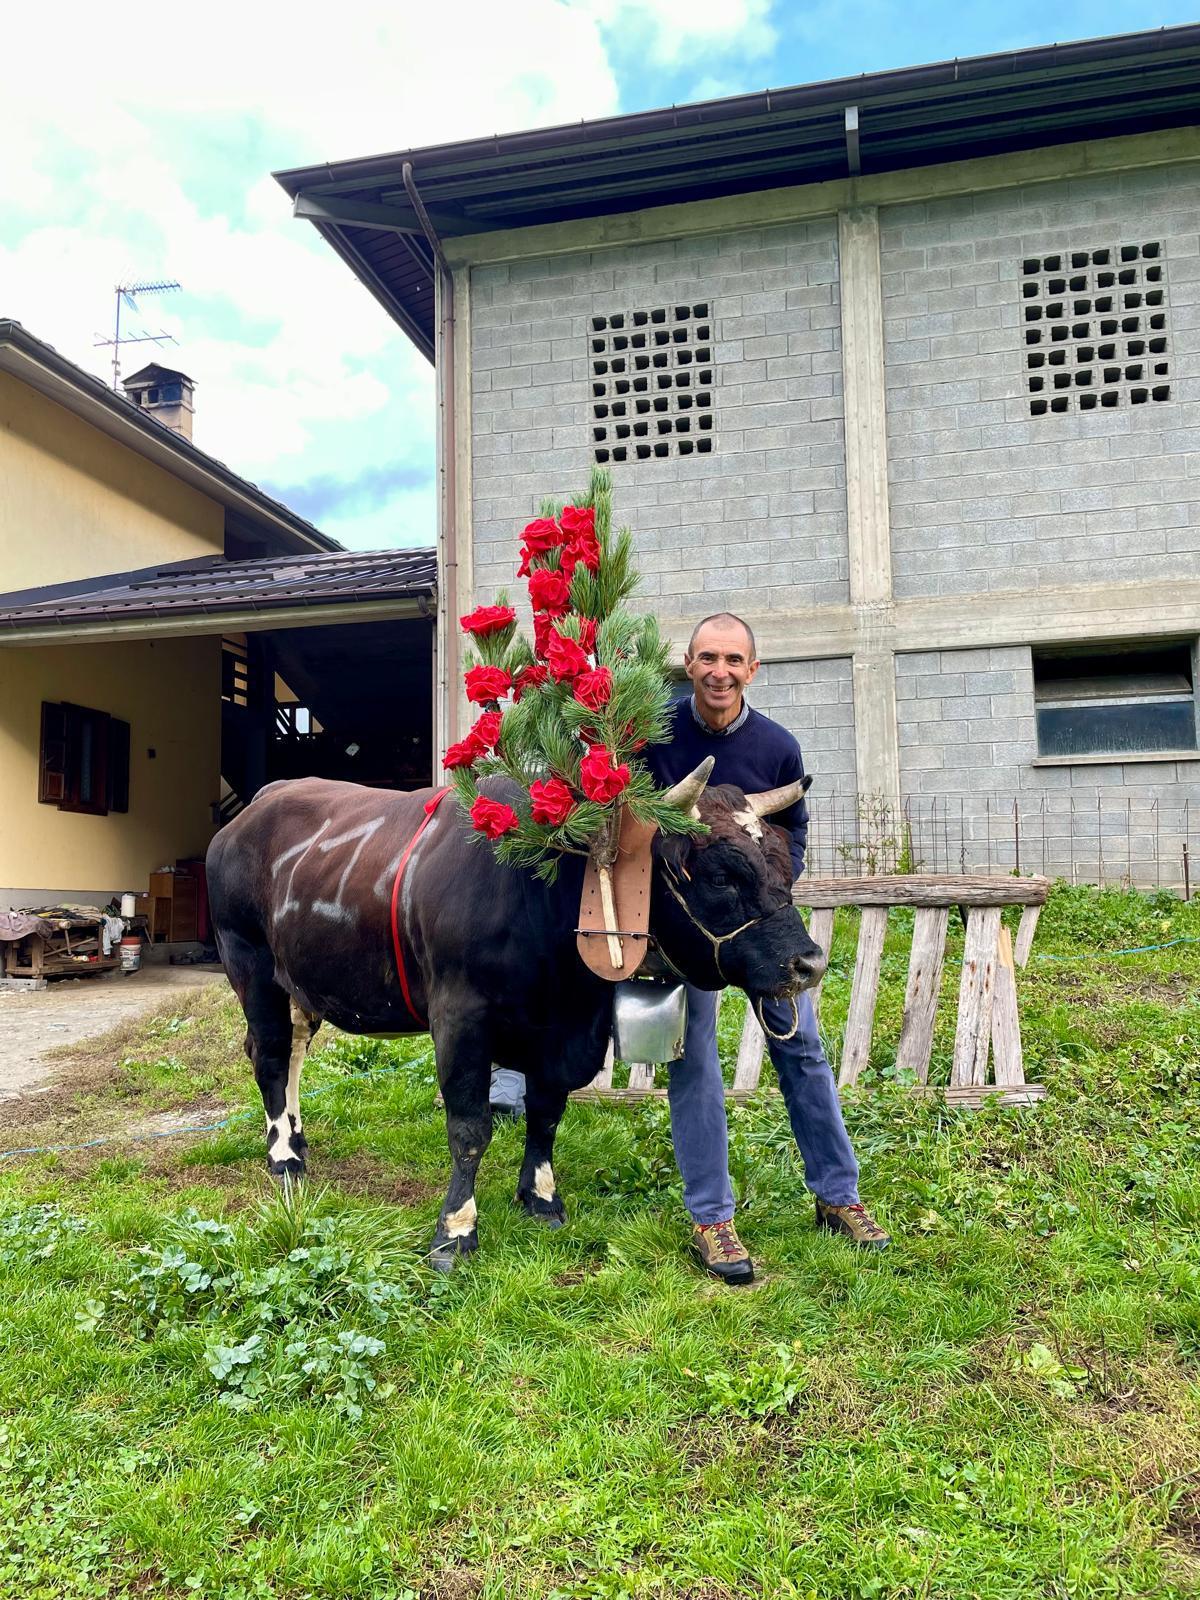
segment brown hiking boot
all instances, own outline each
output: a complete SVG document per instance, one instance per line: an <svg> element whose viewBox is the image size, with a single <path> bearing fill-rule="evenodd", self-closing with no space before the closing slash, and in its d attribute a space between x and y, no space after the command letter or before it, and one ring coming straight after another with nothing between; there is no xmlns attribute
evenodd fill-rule
<svg viewBox="0 0 1200 1600"><path fill-rule="evenodd" d="M842 1206L827 1205L818 1198L816 1202L816 1219L818 1227L846 1236L857 1246L868 1249L881 1250L887 1248L891 1239L866 1211L861 1203Z"/></svg>
<svg viewBox="0 0 1200 1600"><path fill-rule="evenodd" d="M741 1285L754 1280L754 1270L751 1258L738 1236L732 1219L709 1225L693 1224L692 1250L707 1273L730 1285Z"/></svg>

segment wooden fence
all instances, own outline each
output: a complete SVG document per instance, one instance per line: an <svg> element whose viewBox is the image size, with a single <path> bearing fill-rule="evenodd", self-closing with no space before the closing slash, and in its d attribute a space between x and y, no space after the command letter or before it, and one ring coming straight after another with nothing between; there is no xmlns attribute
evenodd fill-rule
<svg viewBox="0 0 1200 1600"><path fill-rule="evenodd" d="M1043 1097L1043 1086L1025 1081L1015 975L1028 961L1040 911L1049 891L1048 878L956 874L804 879L794 889L795 904L809 911L808 926L814 941L827 951L831 946L837 909L855 907L860 913L857 951L848 1014L840 1052L839 1087L854 1085L867 1062L873 1035L883 949L889 911L894 905L913 908L915 916L896 1067L913 1072L918 1088L956 1103L979 1104L990 1094L1025 1103ZM966 925L952 1068L947 1089L927 1085L944 961L949 914L956 907ZM739 1100L757 1091L765 1048L763 1033L753 1012L747 1007L731 1092ZM603 1070L579 1096L629 1100L666 1092L655 1087L655 1064L631 1063L629 1088L614 1089L612 1048ZM1004 906L1024 908L1015 943L1000 919ZM809 992L819 1016L821 986Z"/></svg>

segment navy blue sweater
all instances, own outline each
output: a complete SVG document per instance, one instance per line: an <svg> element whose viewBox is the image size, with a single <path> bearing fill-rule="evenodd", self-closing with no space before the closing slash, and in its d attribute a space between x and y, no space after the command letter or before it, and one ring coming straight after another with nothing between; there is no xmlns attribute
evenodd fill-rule
<svg viewBox="0 0 1200 1600"><path fill-rule="evenodd" d="M798 742L787 730L751 708L744 724L732 733L715 733L696 721L690 696L675 706L673 731L667 742L646 748L643 757L657 782L665 786L679 781L711 754L716 759L710 782L735 784L746 792L762 792L801 778L805 772ZM809 815L804 799L769 819L788 832L794 872L797 878L804 870Z"/></svg>

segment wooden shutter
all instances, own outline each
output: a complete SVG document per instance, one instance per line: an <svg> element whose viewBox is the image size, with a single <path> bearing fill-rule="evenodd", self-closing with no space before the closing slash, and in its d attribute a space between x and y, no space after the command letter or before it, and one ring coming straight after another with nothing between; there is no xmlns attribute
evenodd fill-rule
<svg viewBox="0 0 1200 1600"><path fill-rule="evenodd" d="M66 792L67 741L65 709L61 704L43 702L41 709L41 724L38 803L61 805Z"/></svg>
<svg viewBox="0 0 1200 1600"><path fill-rule="evenodd" d="M129 807L130 743L130 725L121 719L110 718L108 723L109 737L107 778L108 786L107 802L109 811L127 814Z"/></svg>

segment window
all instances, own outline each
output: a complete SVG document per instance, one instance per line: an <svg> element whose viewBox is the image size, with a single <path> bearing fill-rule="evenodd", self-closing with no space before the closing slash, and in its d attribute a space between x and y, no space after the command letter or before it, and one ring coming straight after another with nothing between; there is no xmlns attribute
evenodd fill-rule
<svg viewBox="0 0 1200 1600"><path fill-rule="evenodd" d="M591 444L596 463L621 463L711 453L714 446L713 382L713 330L708 303L689 303L592 317L587 338L592 402Z"/></svg>
<svg viewBox="0 0 1200 1600"><path fill-rule="evenodd" d="M38 803L54 804L61 810L103 815L109 812L128 812L130 733L129 724L108 714L71 704L43 702L42 706Z"/></svg>
<svg viewBox="0 0 1200 1600"><path fill-rule="evenodd" d="M1084 412L1167 401L1171 396L1168 348L1165 259L1161 240L1063 251L1025 259L1022 264L1021 314L1030 415L1037 417L1077 410Z"/></svg>
<svg viewBox="0 0 1200 1600"><path fill-rule="evenodd" d="M1039 755L1045 756L1110 755L1115 757L1197 750L1197 714L1192 643L1111 645L1103 650L1035 652L1033 658L1035 705Z"/></svg>

